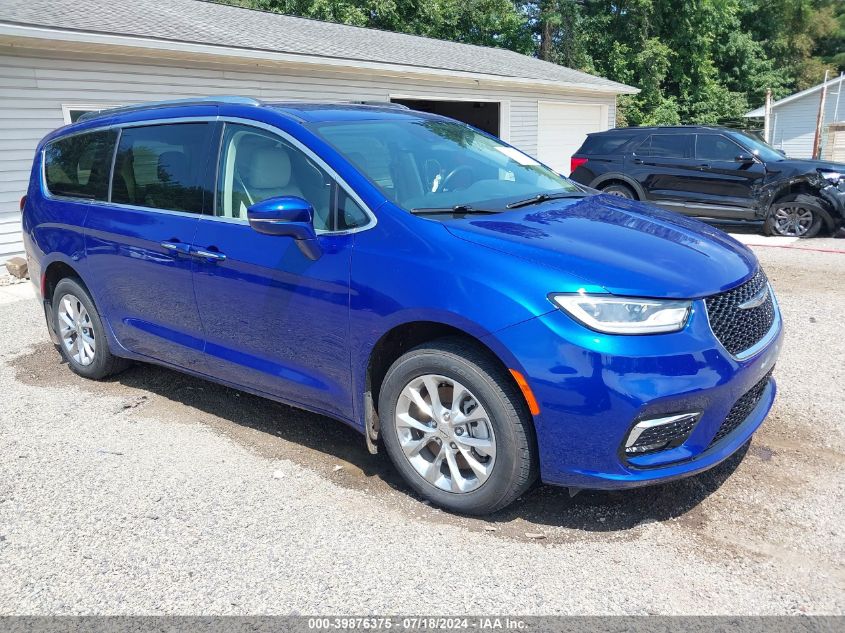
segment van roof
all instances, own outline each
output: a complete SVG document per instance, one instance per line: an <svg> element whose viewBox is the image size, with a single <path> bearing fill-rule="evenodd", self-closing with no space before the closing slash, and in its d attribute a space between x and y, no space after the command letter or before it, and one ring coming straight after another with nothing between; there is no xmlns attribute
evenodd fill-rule
<svg viewBox="0 0 845 633"><path fill-rule="evenodd" d="M319 121L380 118L400 115L406 118L427 118L424 114L411 110L404 105L387 102L351 102L347 103L301 102L266 103L250 97L240 96L213 96L143 103L122 106L84 114L78 119L79 123L102 118L118 116L153 110L164 110L169 108L180 107L225 105L264 108L271 108L299 121Z"/></svg>

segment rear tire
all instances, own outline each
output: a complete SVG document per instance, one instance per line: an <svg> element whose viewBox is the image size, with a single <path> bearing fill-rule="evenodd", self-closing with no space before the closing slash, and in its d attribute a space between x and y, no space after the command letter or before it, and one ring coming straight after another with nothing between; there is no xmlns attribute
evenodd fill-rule
<svg viewBox="0 0 845 633"><path fill-rule="evenodd" d="M603 193L614 196L634 200L638 199L633 189L627 185L620 183L610 183L600 188Z"/></svg>
<svg viewBox="0 0 845 633"><path fill-rule="evenodd" d="M807 194L794 194L784 197L772 204L764 225L764 234L769 235L805 238L815 237L825 225L824 215L821 201L817 197Z"/></svg>
<svg viewBox="0 0 845 633"><path fill-rule="evenodd" d="M87 378L99 380L124 370L129 364L128 360L114 356L110 351L100 316L88 292L77 279L66 278L58 281L51 300L53 313L53 327L60 341L57 347L73 372Z"/></svg>
<svg viewBox="0 0 845 633"><path fill-rule="evenodd" d="M527 490L537 477L538 459L532 419L522 396L507 373L493 357L462 339L446 338L424 344L411 350L395 361L386 374L379 395L379 414L382 438L392 462L408 484L419 494L438 506L454 512L476 515L489 514L507 506Z"/></svg>

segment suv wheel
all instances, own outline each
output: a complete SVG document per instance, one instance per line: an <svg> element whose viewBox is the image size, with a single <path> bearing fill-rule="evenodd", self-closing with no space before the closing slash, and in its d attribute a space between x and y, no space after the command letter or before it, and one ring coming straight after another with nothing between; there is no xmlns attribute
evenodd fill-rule
<svg viewBox="0 0 845 633"><path fill-rule="evenodd" d="M794 194L783 198L772 204L769 214L764 225L764 232L768 235L807 238L816 236L821 230L824 224L824 219L819 198L806 194Z"/></svg>
<svg viewBox="0 0 845 633"><path fill-rule="evenodd" d="M125 369L129 362L110 353L100 317L86 289L77 280L66 278L57 283L52 299L54 329L60 340L58 348L73 372L87 378L101 379Z"/></svg>
<svg viewBox="0 0 845 633"><path fill-rule="evenodd" d="M612 183L600 188L602 192L613 196L636 200L637 197L634 191L627 185L620 183Z"/></svg>
<svg viewBox="0 0 845 633"><path fill-rule="evenodd" d="M487 514L507 506L528 489L536 477L537 469L536 445L531 418L523 399L510 378L494 360L474 346L458 339L443 339L414 348L398 359L389 369L381 388L379 398L379 415L385 447L393 463L414 490L435 504L449 510L467 514Z"/></svg>

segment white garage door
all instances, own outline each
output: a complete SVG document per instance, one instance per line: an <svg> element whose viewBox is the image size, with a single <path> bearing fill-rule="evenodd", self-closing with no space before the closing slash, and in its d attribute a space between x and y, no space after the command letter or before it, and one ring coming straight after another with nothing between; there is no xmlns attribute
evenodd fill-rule
<svg viewBox="0 0 845 633"><path fill-rule="evenodd" d="M570 104L546 102L540 102L538 122L538 159L565 176L570 173L570 159L584 141L588 133L607 129L607 121L606 106L598 104Z"/></svg>

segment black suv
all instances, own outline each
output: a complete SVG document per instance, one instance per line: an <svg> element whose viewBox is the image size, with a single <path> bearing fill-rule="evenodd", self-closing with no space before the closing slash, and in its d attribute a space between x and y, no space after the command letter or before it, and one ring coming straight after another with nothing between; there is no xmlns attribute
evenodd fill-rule
<svg viewBox="0 0 845 633"><path fill-rule="evenodd" d="M620 128L591 134L572 158L571 179L613 195L651 202L667 209L689 215L715 219L761 221L767 234L812 238L822 230L836 231L845 222L845 165L819 161L790 159L753 135L723 127L681 126L663 127Z"/></svg>

